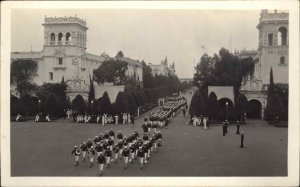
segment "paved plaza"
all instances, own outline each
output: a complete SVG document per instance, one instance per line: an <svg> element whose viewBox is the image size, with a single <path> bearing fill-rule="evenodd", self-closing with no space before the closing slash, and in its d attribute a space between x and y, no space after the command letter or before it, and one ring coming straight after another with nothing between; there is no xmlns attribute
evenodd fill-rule
<svg viewBox="0 0 300 187"><path fill-rule="evenodd" d="M163 145L158 153L154 153L150 160L143 170L140 170L137 160L124 171L122 159L110 168L104 170L104 176L287 176L287 146L288 128L277 128L269 125L265 122L260 120L249 120L247 125L241 127L245 132L245 148L239 148L240 142L240 136L235 134L236 126L229 126L227 136L223 137L221 126L215 125L206 130L201 127L194 127L185 124L188 119L183 117L182 113L179 113L170 123L168 127L161 130L163 137ZM74 167L74 158L71 154L73 146L96 136L112 128L116 131L121 130L125 136L136 130L142 135L141 123L142 125L142 119L138 119L135 126L125 125L110 125L104 126L97 124L79 124L73 123L69 120L60 120L50 123L19 122L11 124L11 171L12 176L98 176L98 168L96 164L93 168L89 168L89 162L80 162L79 167ZM190 100L190 94L187 99Z"/></svg>

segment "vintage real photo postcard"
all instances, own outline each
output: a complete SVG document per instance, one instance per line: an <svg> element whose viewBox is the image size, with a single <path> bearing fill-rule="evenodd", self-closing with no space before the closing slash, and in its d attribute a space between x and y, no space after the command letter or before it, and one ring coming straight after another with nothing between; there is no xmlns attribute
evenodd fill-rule
<svg viewBox="0 0 300 187"><path fill-rule="evenodd" d="M1 180L3 186L299 186L299 1L249 1L135 2L70 2L19 2L2 2L1 7Z"/></svg>

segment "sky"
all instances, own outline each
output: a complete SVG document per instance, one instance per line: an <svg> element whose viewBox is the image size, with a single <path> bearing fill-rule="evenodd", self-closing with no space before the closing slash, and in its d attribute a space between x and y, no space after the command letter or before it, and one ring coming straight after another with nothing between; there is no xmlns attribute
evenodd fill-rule
<svg viewBox="0 0 300 187"><path fill-rule="evenodd" d="M175 62L176 75L180 78L193 78L193 67L204 53L211 55L218 52L221 46L232 50L230 51L245 49L250 50L258 48L258 31L256 27L259 21L260 14L260 10L242 10L238 11L220 10L128 10L119 10L87 9L83 10L69 9L66 10L62 9L53 10L47 9L16 9L12 11L11 22L11 51L38 51L42 50L44 40L42 35L44 34L42 24L45 16L52 17L76 16L86 20L88 29L87 32L87 52L99 55L104 52L111 56L115 56L120 49L125 56L134 59L143 60L147 63L158 64L167 56L169 63Z"/></svg>

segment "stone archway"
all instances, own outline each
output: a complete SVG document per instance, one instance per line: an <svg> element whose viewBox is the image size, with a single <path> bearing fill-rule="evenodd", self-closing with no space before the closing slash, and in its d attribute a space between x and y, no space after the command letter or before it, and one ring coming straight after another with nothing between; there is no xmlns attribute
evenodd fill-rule
<svg viewBox="0 0 300 187"><path fill-rule="evenodd" d="M262 105L260 101L256 99L250 99L252 100L248 101L249 105L249 110L247 114L247 118L253 118L260 119L262 116Z"/></svg>
<svg viewBox="0 0 300 187"><path fill-rule="evenodd" d="M226 101L228 104L228 108L231 109L232 109L234 105L233 106L233 101L232 101L228 98L222 98L218 100L219 104L219 108L221 109L225 109L226 107Z"/></svg>
<svg viewBox="0 0 300 187"><path fill-rule="evenodd" d="M219 113L217 114L218 118L224 119L233 120L233 116L232 114L234 107L233 101L231 99L227 98L222 98L218 100L219 106ZM226 104L226 103L228 103L227 107Z"/></svg>

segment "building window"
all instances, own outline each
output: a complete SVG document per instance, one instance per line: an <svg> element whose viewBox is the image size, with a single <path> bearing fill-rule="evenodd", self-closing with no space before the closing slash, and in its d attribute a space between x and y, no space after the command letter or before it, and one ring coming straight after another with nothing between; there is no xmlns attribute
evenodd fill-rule
<svg viewBox="0 0 300 187"><path fill-rule="evenodd" d="M284 56L281 56L280 59L280 64L285 64L285 60Z"/></svg>
<svg viewBox="0 0 300 187"><path fill-rule="evenodd" d="M63 58L58 58L58 63L59 65L63 65Z"/></svg>
<svg viewBox="0 0 300 187"><path fill-rule="evenodd" d="M269 33L268 36L268 45L271 46L273 45L273 33Z"/></svg>
<svg viewBox="0 0 300 187"><path fill-rule="evenodd" d="M70 44L69 43L71 39L71 35L68 31L68 33L66 33L66 44Z"/></svg>
<svg viewBox="0 0 300 187"><path fill-rule="evenodd" d="M52 33L50 35L50 41L55 41L55 35L56 34Z"/></svg>
<svg viewBox="0 0 300 187"><path fill-rule="evenodd" d="M53 72L49 72L49 80L53 80Z"/></svg>
<svg viewBox="0 0 300 187"><path fill-rule="evenodd" d="M50 35L50 45L54 45L55 43L55 35L56 34L52 33Z"/></svg>
<svg viewBox="0 0 300 187"><path fill-rule="evenodd" d="M282 45L283 46L287 45L287 29L284 27L280 27L278 30L278 45Z"/></svg>
<svg viewBox="0 0 300 187"><path fill-rule="evenodd" d="M58 44L61 44L62 42L63 35L64 34L60 33L58 35Z"/></svg>

